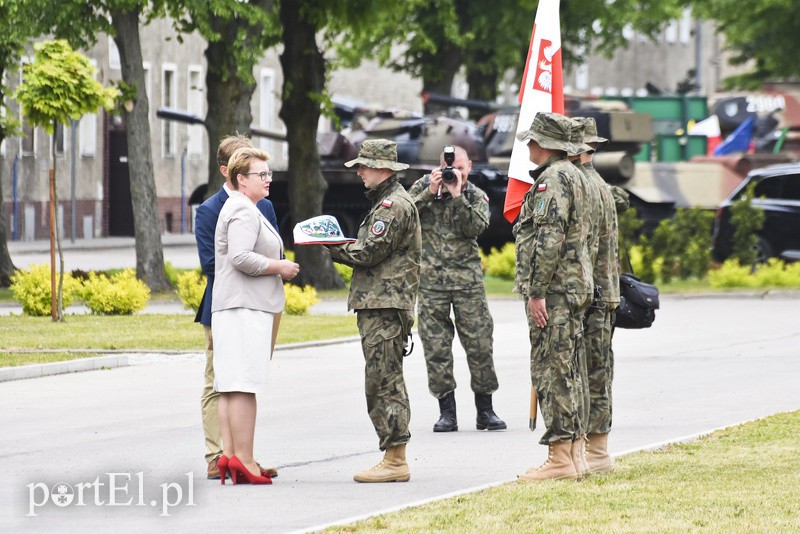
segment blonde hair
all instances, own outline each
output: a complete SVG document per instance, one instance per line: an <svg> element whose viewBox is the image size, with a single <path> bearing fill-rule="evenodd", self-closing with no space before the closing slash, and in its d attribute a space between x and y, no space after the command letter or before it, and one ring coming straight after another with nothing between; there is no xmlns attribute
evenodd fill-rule
<svg viewBox="0 0 800 534"><path fill-rule="evenodd" d="M216 156L218 167L227 166L230 159L234 152L241 148L253 147L251 139L241 134L224 137L219 144Z"/></svg>
<svg viewBox="0 0 800 534"><path fill-rule="evenodd" d="M238 175L245 175L249 170L252 160L268 161L270 157L269 153L263 150L251 146L237 149L232 155L230 159L227 163L229 177L232 185L235 190L239 189Z"/></svg>

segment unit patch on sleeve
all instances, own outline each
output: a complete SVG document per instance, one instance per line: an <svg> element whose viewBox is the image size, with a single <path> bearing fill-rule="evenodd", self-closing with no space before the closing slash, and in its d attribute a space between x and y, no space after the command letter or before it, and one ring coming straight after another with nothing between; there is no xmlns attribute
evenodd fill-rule
<svg viewBox="0 0 800 534"><path fill-rule="evenodd" d="M381 235L385 232L386 228L386 223L382 221L379 220L374 223L371 228L371 232L376 236L380 236Z"/></svg>

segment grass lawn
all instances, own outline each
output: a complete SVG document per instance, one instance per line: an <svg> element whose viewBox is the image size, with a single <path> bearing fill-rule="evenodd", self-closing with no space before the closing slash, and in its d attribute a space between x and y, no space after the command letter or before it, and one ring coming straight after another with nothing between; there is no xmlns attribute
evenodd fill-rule
<svg viewBox="0 0 800 534"><path fill-rule="evenodd" d="M510 483L499 487L369 519L352 525L328 529L332 532L552 532L800 532L800 457L797 446L797 436L800 431L800 411L777 415L717 432L694 443L675 445L656 452L642 452L618 459L616 472L608 475L595 475L581 482Z"/></svg>
<svg viewBox="0 0 800 534"><path fill-rule="evenodd" d="M6 352L0 353L0 366L19 365L29 363L42 363L96 355L83 353L69 355L64 353L44 354L23 354L13 349L95 349L99 351L112 349L175 350L203 351L205 345L202 327L194 321L191 315L142 315L128 316L67 315L63 323L55 323L48 317L8 316L0 317L0 339ZM283 316L277 342L279 344L352 336L357 334L356 319L354 313L349 315Z"/></svg>

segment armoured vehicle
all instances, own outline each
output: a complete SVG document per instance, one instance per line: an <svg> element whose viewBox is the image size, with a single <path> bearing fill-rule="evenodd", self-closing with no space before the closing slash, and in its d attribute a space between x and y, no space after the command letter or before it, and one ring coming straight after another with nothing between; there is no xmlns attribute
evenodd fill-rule
<svg viewBox="0 0 800 534"><path fill-rule="evenodd" d="M334 107L342 127L339 131L320 132L317 137L322 174L328 185L323 204L323 212L337 217L345 235L354 236L361 221L370 208L370 203L364 194L364 185L353 169L344 167L344 162L356 157L361 141L370 138L386 138L398 142L398 160L409 165L408 169L397 173L402 184L407 188L438 165L441 151L445 145L452 144L463 146L473 163L469 180L486 192L490 202L490 227L477 239L483 249L501 246L512 239L511 226L502 216L507 180L504 169L490 163L481 129L473 122L445 116L424 116L413 112L384 110L375 111L362 106L346 105L334 100ZM270 198L278 214L280 227L286 243L291 243L291 220L288 201L288 176L286 170L275 169Z"/></svg>

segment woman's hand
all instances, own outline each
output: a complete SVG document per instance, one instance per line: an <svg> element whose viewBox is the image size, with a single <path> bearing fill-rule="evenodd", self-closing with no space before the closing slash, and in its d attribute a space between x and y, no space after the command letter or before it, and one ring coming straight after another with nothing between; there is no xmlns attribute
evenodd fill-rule
<svg viewBox="0 0 800 534"><path fill-rule="evenodd" d="M299 264L296 263L289 260L284 259L276 262L276 269L281 278L287 280L292 280L299 272Z"/></svg>

